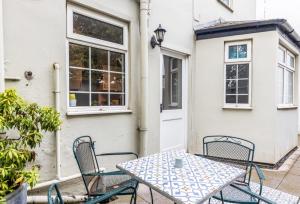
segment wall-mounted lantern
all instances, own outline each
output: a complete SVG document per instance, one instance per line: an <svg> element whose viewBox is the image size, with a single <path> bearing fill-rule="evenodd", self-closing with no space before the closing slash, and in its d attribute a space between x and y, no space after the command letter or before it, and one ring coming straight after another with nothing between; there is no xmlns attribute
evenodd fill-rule
<svg viewBox="0 0 300 204"><path fill-rule="evenodd" d="M156 36L155 38L154 34L151 39L151 44L152 48L155 48L156 44L157 45L161 47L161 43L163 42L165 33L166 31L165 29L161 27L161 24L159 24L159 27L154 31Z"/></svg>

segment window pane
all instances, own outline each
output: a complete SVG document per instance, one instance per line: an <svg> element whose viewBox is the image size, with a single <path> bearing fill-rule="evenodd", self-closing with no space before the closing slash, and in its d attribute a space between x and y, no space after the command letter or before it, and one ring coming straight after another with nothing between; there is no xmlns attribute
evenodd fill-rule
<svg viewBox="0 0 300 204"><path fill-rule="evenodd" d="M238 45L238 58L247 58L247 44L242 44L244 45Z"/></svg>
<svg viewBox="0 0 300 204"><path fill-rule="evenodd" d="M287 73L287 90L288 88L287 95L287 99L286 103L291 104L293 104L293 73L289 71L285 72Z"/></svg>
<svg viewBox="0 0 300 204"><path fill-rule="evenodd" d="M89 93L70 93L69 95L69 99L70 107L79 106L89 106Z"/></svg>
<svg viewBox="0 0 300 204"><path fill-rule="evenodd" d="M237 45L232 45L234 46L229 46L229 54L228 58L231 59L237 59L238 54L237 53Z"/></svg>
<svg viewBox="0 0 300 204"><path fill-rule="evenodd" d="M73 32L79 34L94 38L95 38L111 42L121 44L123 44L123 28L104 22L94 19L74 12L73 17Z"/></svg>
<svg viewBox="0 0 300 204"><path fill-rule="evenodd" d="M226 103L236 103L236 97L238 96L234 95L226 95Z"/></svg>
<svg viewBox="0 0 300 204"><path fill-rule="evenodd" d="M278 61L283 64L285 63L285 51L283 49L279 48L278 51Z"/></svg>
<svg viewBox="0 0 300 204"><path fill-rule="evenodd" d="M100 49L95 48L91 48L91 68L94 69L104 70L108 70L108 51Z"/></svg>
<svg viewBox="0 0 300 204"><path fill-rule="evenodd" d="M230 6L230 0L221 0L228 6Z"/></svg>
<svg viewBox="0 0 300 204"><path fill-rule="evenodd" d="M163 99L162 103L163 107L163 110L178 109L182 109L182 60L180 59L164 55L163 58L164 62L163 79Z"/></svg>
<svg viewBox="0 0 300 204"><path fill-rule="evenodd" d="M89 67L89 48L86 46L79 45L70 43L69 48L69 65L72 66L80 67L85 68Z"/></svg>
<svg viewBox="0 0 300 204"><path fill-rule="evenodd" d="M241 104L248 104L248 95L238 95L238 103Z"/></svg>
<svg viewBox="0 0 300 204"><path fill-rule="evenodd" d="M284 70L281 68L277 68L277 82L278 98L278 104L283 104L284 102L283 97L284 93L283 95L284 91Z"/></svg>
<svg viewBox="0 0 300 204"><path fill-rule="evenodd" d="M237 65L226 65L226 79L236 79L237 69Z"/></svg>
<svg viewBox="0 0 300 204"><path fill-rule="evenodd" d="M124 92L125 90L124 91L125 78L123 74L110 73L110 91L113 92Z"/></svg>
<svg viewBox="0 0 300 204"><path fill-rule="evenodd" d="M124 96L123 94L111 94L110 97L110 105L113 106L121 106L125 105L125 101Z"/></svg>
<svg viewBox="0 0 300 204"><path fill-rule="evenodd" d="M288 61L287 59L288 65L289 67L293 67L294 69L295 65L295 61L294 57L288 54L287 57Z"/></svg>
<svg viewBox="0 0 300 204"><path fill-rule="evenodd" d="M87 70L80 69L76 69L70 68L69 71L69 83L70 91L89 91L89 71Z"/></svg>
<svg viewBox="0 0 300 204"><path fill-rule="evenodd" d="M124 72L124 54L115 52L110 52L110 69L111 71Z"/></svg>
<svg viewBox="0 0 300 204"><path fill-rule="evenodd" d="M91 87L93 92L108 92L109 83L108 82L108 74L107 72L95 71L91 71Z"/></svg>
<svg viewBox="0 0 300 204"><path fill-rule="evenodd" d="M249 77L249 64L239 64L238 67L238 77L239 79L244 78L248 79Z"/></svg>
<svg viewBox="0 0 300 204"><path fill-rule="evenodd" d="M95 106L107 106L108 104L108 95L106 94L92 94L92 104L90 105Z"/></svg>
<svg viewBox="0 0 300 204"><path fill-rule="evenodd" d="M238 94L248 94L249 86L248 88L249 84L248 86L248 80L238 80Z"/></svg>
<svg viewBox="0 0 300 204"><path fill-rule="evenodd" d="M226 94L236 94L236 80L226 80Z"/></svg>

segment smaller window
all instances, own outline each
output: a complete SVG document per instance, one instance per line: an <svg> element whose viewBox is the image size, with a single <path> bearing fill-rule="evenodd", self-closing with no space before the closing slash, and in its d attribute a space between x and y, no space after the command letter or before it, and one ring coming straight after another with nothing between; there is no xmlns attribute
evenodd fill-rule
<svg viewBox="0 0 300 204"><path fill-rule="evenodd" d="M225 68L224 72L225 82L225 106L241 107L250 106L250 95L251 97L250 88L250 77L251 55L251 41L242 41L240 42L231 42L225 44Z"/></svg>
<svg viewBox="0 0 300 204"><path fill-rule="evenodd" d="M277 101L279 105L288 106L293 106L294 104L294 85L295 65L295 57L290 51L285 48L281 46L279 46L278 51L278 55L277 76L277 94L278 98Z"/></svg>

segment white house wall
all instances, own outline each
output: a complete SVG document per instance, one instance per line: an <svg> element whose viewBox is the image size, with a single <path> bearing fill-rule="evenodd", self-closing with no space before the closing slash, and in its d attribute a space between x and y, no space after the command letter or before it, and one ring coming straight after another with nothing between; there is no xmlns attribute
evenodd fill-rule
<svg viewBox="0 0 300 204"><path fill-rule="evenodd" d="M193 93L194 97L194 102L193 106L194 110L193 121L195 131L195 135L197 142L195 147L196 151L201 151L202 147L202 140L203 136L216 134L238 136L256 143L255 161L270 163L275 163L290 150L296 146L297 130L297 110L277 110L276 97L276 73L277 61L278 35L277 31L266 32L235 36L224 37L197 41L196 70L193 77L194 85ZM252 110L223 109L224 101L224 42L229 41L243 40L252 38Z"/></svg>
<svg viewBox="0 0 300 204"><path fill-rule="evenodd" d="M54 106L54 96L53 63L59 63L61 67L61 115L63 122L61 133L61 162L62 176L70 176L78 173L78 169L75 163L72 150L72 144L75 138L82 135L91 135L96 142L96 149L98 153L116 151L132 151L137 152L139 148L138 128L140 63L139 48L139 2L134 0L74 0L68 2L82 6L97 12L104 13L128 23L129 27L129 106L133 113L119 114L106 114L67 116L67 65L66 45L67 41L66 34L66 8L67 2L62 0L41 0L37 1L25 0L3 0L4 47L6 76L20 78L20 81L6 81L6 88L15 87L20 94L30 101L49 106ZM163 46L176 50L180 50L189 55L189 99L189 113L194 112L195 123L191 120L193 115L189 115L188 136L189 150L200 149L195 144L196 136L206 134L205 125L216 126L212 124L207 124L205 117L214 118L223 117L220 108L220 103L215 110L212 105L221 102L219 100L222 95L222 80L216 81L215 86L221 89L216 90L217 96L213 96L211 105L206 104L200 99L204 97L198 87L208 83L199 66L195 66L195 39L193 27L196 23L215 20L220 17L227 19L251 19L255 14L255 1L243 0L243 4L235 1L233 14L216 0L174 0L170 1L164 0L151 0L149 23L149 38L160 23L167 31ZM160 138L160 114L159 110L160 100L159 70L160 66L160 48L151 49L149 45L149 138L147 142L150 154L159 151ZM53 134L47 134L38 150L37 163L41 164L41 181L54 179L56 170L55 163L55 138ZM219 60L223 55L217 42L208 43L197 42L197 45L205 46L211 54L205 58L204 62L210 59L222 67L219 61L214 59L215 54ZM32 71L34 79L28 83L24 77L24 71ZM229 120L244 118L241 112L234 114L227 112L233 117ZM229 126L219 122L219 128L224 127L225 130L230 130ZM264 132L273 133L269 128L264 127ZM206 54L201 52L196 56L202 58ZM217 67L211 70L222 75L222 70L218 73ZM207 110L202 108L201 104L208 105ZM254 123L260 126L262 118L258 118L259 122ZM266 141L270 138L265 138L254 142ZM250 115L256 116L253 109Z"/></svg>

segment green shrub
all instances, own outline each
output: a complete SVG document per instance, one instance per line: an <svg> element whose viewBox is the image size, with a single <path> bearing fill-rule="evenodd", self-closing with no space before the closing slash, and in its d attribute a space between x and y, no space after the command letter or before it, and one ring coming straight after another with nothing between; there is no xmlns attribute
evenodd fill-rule
<svg viewBox="0 0 300 204"><path fill-rule="evenodd" d="M0 136L0 203L4 201L4 197L15 190L24 182L28 183L31 188L37 183L38 177L38 165L34 164L36 153L33 151L35 147L41 143L43 136L43 132L52 132L58 130L61 123L58 113L51 107L41 107L34 103L29 103L17 95L16 91L10 89L0 94L0 130L4 131L13 130L19 133L12 138L8 138L7 136Z"/></svg>

